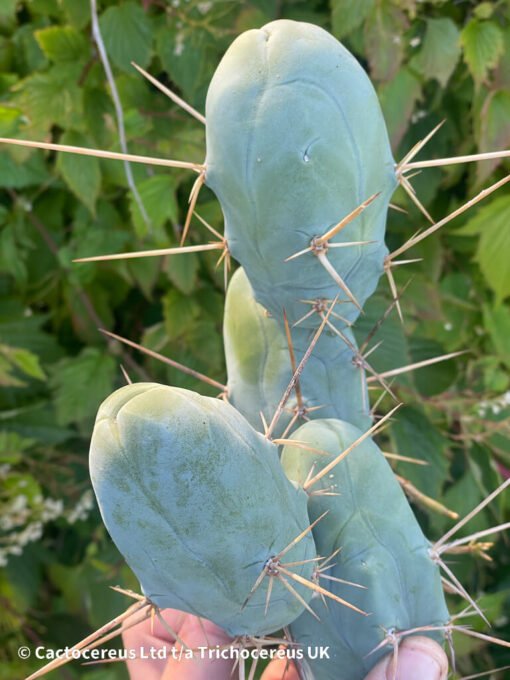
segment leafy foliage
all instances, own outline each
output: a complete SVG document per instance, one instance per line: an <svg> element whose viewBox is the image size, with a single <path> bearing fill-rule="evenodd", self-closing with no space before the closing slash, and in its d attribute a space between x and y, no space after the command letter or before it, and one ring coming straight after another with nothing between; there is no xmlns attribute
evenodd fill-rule
<svg viewBox="0 0 510 680"><path fill-rule="evenodd" d="M104 337L97 328L112 330L224 382L221 330L223 281L212 254L75 265L72 258L115 251L166 247L178 243L193 179L187 172L132 165L133 175L149 224L127 182L123 163L4 147L0 151L0 412L3 429L0 439L0 561L0 592L4 606L0 634L0 679L25 676L38 662L18 660L17 647L39 637L49 645L65 646L122 609L125 601L106 587L117 583L137 587L106 534L88 491L87 450L92 418L103 395L124 383L120 364L133 379L168 382L214 395L214 389ZM179 92L198 110L203 111L208 82L224 50L239 32L279 17L311 21L334 31L370 72L380 95L397 160L443 119L447 121L419 157L436 157L496 150L510 141L510 4L503 2L461 2L401 0L280 0L159 2L155 1L105 0L99 3L100 25L122 104L129 152L203 162L205 146L204 129L146 82L130 67L133 60ZM508 194L500 193L415 248L412 256L424 261L395 270L399 290L413 277L402 299L406 327L392 314L373 339L385 341L371 359L376 370L387 370L444 352L468 349L469 353L452 361L396 378L393 388L409 405L390 431L385 445L401 455L428 458L429 467L396 462L398 473L454 511L467 512L498 483L498 473L510 470L509 297L510 207ZM72 0L4 0L0 5L0 134L119 150L119 137L111 93L91 30L89 3ZM458 207L490 180L503 177L509 162L494 161L425 171L412 180L424 205L436 219ZM470 591L485 593L499 635L510 637L508 626L498 625L509 617L508 551L498 542L490 564L472 556L458 556L458 571ZM495 648L464 641L458 649L459 665L465 676L510 662L508 655ZM395 247L427 222L402 191L394 199L408 214L390 213L388 243ZM388 290L384 281L357 330L362 341L389 304ZM121 664L109 664L98 671L76 666L58 677L117 679L126 677ZM510 508L508 496L486 510L466 531L496 524ZM210 192L202 190L197 210L221 231L221 211ZM452 524L421 504L416 507L431 538ZM210 237L199 222L193 222L189 243L204 243Z"/></svg>

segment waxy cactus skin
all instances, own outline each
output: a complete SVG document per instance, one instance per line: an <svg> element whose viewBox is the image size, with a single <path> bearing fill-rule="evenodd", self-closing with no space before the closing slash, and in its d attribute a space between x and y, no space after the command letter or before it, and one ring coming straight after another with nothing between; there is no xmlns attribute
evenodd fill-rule
<svg viewBox="0 0 510 680"><path fill-rule="evenodd" d="M355 447L336 467L308 490L332 489L338 496L310 496L308 507L311 522L329 511L313 530L319 556L328 556L341 549L326 574L362 585L365 590L336 582L328 582L332 591L370 614L366 619L344 607L325 607L321 599L313 599L311 606L320 618L320 623L306 612L291 625L291 632L297 643L330 645L332 658L309 662L314 677L318 680L362 680L378 659L387 652L387 648L369 656L390 630L404 631L423 626L441 626L447 624L449 616L445 603L439 568L429 555L430 547L390 467L380 450L370 438ZM338 420L328 419L306 423L293 433L292 438L324 451L322 456L288 444L283 450L281 461L288 478L301 485L305 484L312 466L314 475L360 437L362 432L350 424ZM442 640L442 633L429 633L438 640Z"/></svg>
<svg viewBox="0 0 510 680"><path fill-rule="evenodd" d="M314 680L361 680L388 648L370 654L392 629L403 631L421 626L443 626L449 621L439 571L429 554L430 548L392 471L376 445L368 437L310 490L305 483L372 425L364 369L351 328L383 272L387 253L384 236L389 201L398 180L379 103L367 75L348 51L325 31L313 25L281 20L241 35L228 50L211 82L206 105L207 154L204 181L215 192L223 208L227 249L243 267L232 277L227 294L224 333L228 379L226 400L209 399L184 390L149 384L131 385L113 394L100 409L91 446L91 474L105 524L140 581L145 594L160 608L173 607L211 619L234 635L266 635L287 626L298 644L331 647L331 659L305 663L301 670ZM305 423L290 435L296 443L285 445L280 463L276 447L270 440L281 436L299 405L297 392L292 393L276 426L263 437L263 418L269 424L293 374L284 319L286 312L296 363L305 355L312 337L336 298L337 305L299 379ZM276 556L301 535L285 558L299 574L367 613L368 617L336 602L325 603L302 585L292 581L301 601L284 588ZM317 250L315 241L370 198L375 200ZM360 584L364 589L321 578L321 559L339 551L324 574ZM303 319L311 303L323 301L325 306ZM324 254L344 285L340 286L324 263ZM315 249L287 262L286 258L314 244ZM319 615L320 622L303 606L303 600ZM308 534L306 529L327 512Z"/></svg>
<svg viewBox="0 0 510 680"><path fill-rule="evenodd" d="M359 63L339 42L320 27L281 19L243 34L235 40L220 63L209 88L206 105L207 135L206 184L216 193L224 212L226 236L231 254L244 267L257 299L277 320L285 309L292 325L304 314L299 299L318 298L334 299L340 289L311 252L289 263L283 260L310 245L311 239L324 233L371 196L380 192L380 196L353 222L334 238L334 242L371 241L367 245L330 249L327 256L361 306L374 291L382 271L386 249L384 239L388 202L397 185L394 163L380 106L371 82ZM342 313L352 324L360 312L352 302L342 306ZM311 318L302 327L316 328L316 319Z"/></svg>
<svg viewBox="0 0 510 680"><path fill-rule="evenodd" d="M223 331L228 379L228 396L230 403L244 415L255 429L261 430L262 424L260 412L270 421L292 376L292 372L286 335L280 324L266 312L262 306L255 301L250 284L243 269L239 269L232 277L227 291ZM352 362L353 351L330 331L324 330L302 374L300 382L305 408L323 407L308 414L310 418L336 417L344 419L366 429L371 423L368 408L369 401L364 372ZM299 327L290 329L297 363L301 360L310 343L311 335L310 330ZM287 402L287 409L280 419L275 435L280 435L290 420L297 405L295 395ZM355 348L357 344L351 331L346 329L344 333Z"/></svg>
<svg viewBox="0 0 510 680"><path fill-rule="evenodd" d="M243 609L243 603L268 559L283 549L308 526L306 494L288 481L279 463L276 446L257 433L235 409L221 400L201 396L187 390L148 383L138 383L122 388L111 395L99 409L90 449L91 478L105 524L114 541L137 576L147 597L161 608L177 608L212 620L233 635L269 633L288 625L304 608L280 583L275 583L270 610L265 614L265 588L259 588ZM286 554L288 561L308 560L315 556L314 542L310 532ZM308 579L313 567L308 563L295 570ZM296 585L304 600L310 599L311 591Z"/></svg>

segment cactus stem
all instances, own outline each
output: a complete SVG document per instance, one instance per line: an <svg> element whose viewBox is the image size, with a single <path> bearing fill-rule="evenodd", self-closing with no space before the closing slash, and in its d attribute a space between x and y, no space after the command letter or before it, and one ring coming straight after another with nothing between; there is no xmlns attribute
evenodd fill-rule
<svg viewBox="0 0 510 680"><path fill-rule="evenodd" d="M397 454L388 452L383 452L383 455L387 458L409 463L424 466L428 466L430 463L427 461Z"/></svg>
<svg viewBox="0 0 510 680"><path fill-rule="evenodd" d="M379 430L382 426L403 404L399 403L384 416L344 450L336 458L323 468L313 477L303 485L305 491L316 483L326 475L330 473L348 454L366 439Z"/></svg>
<svg viewBox="0 0 510 680"><path fill-rule="evenodd" d="M461 355L466 354L470 350L463 350L443 355L411 364L398 368L386 371L380 374L381 378L393 377L437 363L448 360ZM369 377L366 382L372 382L377 378L373 377Z"/></svg>
<svg viewBox="0 0 510 680"><path fill-rule="evenodd" d="M397 172L403 172L402 168L404 168L421 150L439 130L443 126L446 121L442 120L439 124L434 127L424 138L416 143L397 165Z"/></svg>
<svg viewBox="0 0 510 680"><path fill-rule="evenodd" d="M336 298L333 302L320 326L315 333L310 344L292 377L290 382L285 391L277 407L274 415L265 436L269 439L277 424L284 408L293 389L309 359L322 333L330 315L333 310L337 300Z"/></svg>
<svg viewBox="0 0 510 680"><path fill-rule="evenodd" d="M180 245L183 246L187 236L191 221L192 216L194 213L200 191L205 182L205 170L202 170L196 179L192 187L188 200L189 205L181 238Z"/></svg>
<svg viewBox="0 0 510 680"><path fill-rule="evenodd" d="M121 363L120 365L120 369L126 382L126 384L131 385L132 383L132 381L129 376L125 368Z"/></svg>
<svg viewBox="0 0 510 680"><path fill-rule="evenodd" d="M219 389L223 392L227 392L227 386L201 373L167 357L123 337L109 331L103 329L99 329L101 333L111 338L131 347L180 371L212 386Z"/></svg>
<svg viewBox="0 0 510 680"><path fill-rule="evenodd" d="M399 248L387 256L387 260L393 260L401 254L405 252L452 220L472 207L510 181L510 175L507 175L497 182L479 192L476 196L438 222L434 224L417 236L410 239Z"/></svg>
<svg viewBox="0 0 510 680"><path fill-rule="evenodd" d="M15 139L5 138L0 138L0 143L2 143L46 150L66 152L95 157L141 163L149 165L155 165L193 170L199 173L205 171L205 165L191 162L170 160L161 158L156 158L95 149L50 143Z"/></svg>
<svg viewBox="0 0 510 680"><path fill-rule="evenodd" d="M434 499L428 496L414 486L410 481L399 475L395 476L410 499L438 513L453 519L458 519L459 515Z"/></svg>
<svg viewBox="0 0 510 680"><path fill-rule="evenodd" d="M175 93L156 79L136 63L132 61L131 64L137 71L157 88L167 96L175 103L200 122L205 125L206 121L205 117Z"/></svg>

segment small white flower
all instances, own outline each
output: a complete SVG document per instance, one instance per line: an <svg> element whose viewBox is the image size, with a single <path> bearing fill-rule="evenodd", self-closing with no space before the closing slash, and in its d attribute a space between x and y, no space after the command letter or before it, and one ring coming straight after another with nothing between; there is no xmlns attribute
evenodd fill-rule
<svg viewBox="0 0 510 680"><path fill-rule="evenodd" d="M421 38L417 36L410 40L410 46L414 48L418 47L421 43Z"/></svg>

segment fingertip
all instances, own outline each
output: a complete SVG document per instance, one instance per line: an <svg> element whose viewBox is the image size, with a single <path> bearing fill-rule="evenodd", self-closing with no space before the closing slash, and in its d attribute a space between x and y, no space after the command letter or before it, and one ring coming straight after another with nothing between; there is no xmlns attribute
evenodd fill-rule
<svg viewBox="0 0 510 680"><path fill-rule="evenodd" d="M400 644L397 665L395 669L393 654L389 654L376 665L366 677L365 680L446 680L448 673L448 659L442 647L432 639L424 636L412 636L407 638Z"/></svg>

